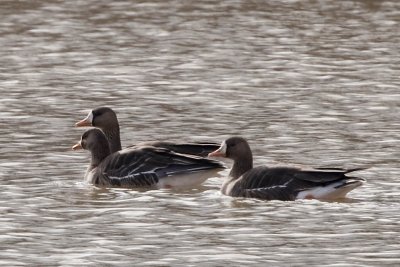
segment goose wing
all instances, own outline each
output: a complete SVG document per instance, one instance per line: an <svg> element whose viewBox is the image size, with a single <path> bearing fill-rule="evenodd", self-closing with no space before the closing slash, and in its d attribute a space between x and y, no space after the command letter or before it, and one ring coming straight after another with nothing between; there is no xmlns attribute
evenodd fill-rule
<svg viewBox="0 0 400 267"><path fill-rule="evenodd" d="M304 170L298 168L286 167L275 167L271 168L265 167L258 167L250 170L241 176L231 189L230 195L241 197L250 197L271 200L294 200L299 192L305 190L318 186L323 186L339 180L353 179L358 179L362 180L362 178L348 177L344 174L360 169L343 170L339 169L326 169Z"/></svg>
<svg viewBox="0 0 400 267"><path fill-rule="evenodd" d="M293 183L295 180L293 177L294 168L279 168L257 167L250 170L241 176L234 185L229 195L239 197L244 197L259 198L269 200L277 199L278 200L294 200L296 193L293 187Z"/></svg>
<svg viewBox="0 0 400 267"><path fill-rule="evenodd" d="M214 143L179 143L167 142L156 141L152 142L144 142L140 143L135 147L142 146L151 146L155 147L164 148L171 151L182 154L195 155L204 157L206 156L220 147L220 144Z"/></svg>
<svg viewBox="0 0 400 267"><path fill-rule="evenodd" d="M175 153L163 148L147 147L136 147L123 150L115 153L106 158L98 168L99 176L99 184L103 181L113 186L130 187L145 187L152 186L158 183L160 179L168 176L182 174L187 174L204 170L224 168L220 163L216 161L195 156L191 156Z"/></svg>
<svg viewBox="0 0 400 267"><path fill-rule="evenodd" d="M333 168L315 168L317 169L306 170L298 169L294 174L294 178L302 180L317 183L322 185L336 181L344 179L349 179L349 178L353 179L364 180L365 179L354 177L350 177L346 176L346 174L364 169L361 168L347 169Z"/></svg>

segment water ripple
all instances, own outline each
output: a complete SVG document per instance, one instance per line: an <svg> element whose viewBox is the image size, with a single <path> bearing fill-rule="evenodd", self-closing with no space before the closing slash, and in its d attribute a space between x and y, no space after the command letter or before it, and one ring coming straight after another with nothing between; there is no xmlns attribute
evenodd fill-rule
<svg viewBox="0 0 400 267"><path fill-rule="evenodd" d="M399 235L399 143L399 67L398 46L400 39L398 28L399 5L397 1L339 1L330 3L310 1L195 1L143 1L136 3L121 1L5 1L0 12L0 38L2 45L0 53L1 124L0 135L0 212L0 265L10 266L25 265L95 266L110 265L171 266L273 265L298 266L395 266L400 264L398 253L400 246L395 237ZM103 105L111 106L117 111L121 126L123 147L141 141L161 139L176 141L221 141L230 135L242 135L250 140L256 165L284 163L324 167L368 167L358 174L369 182L351 193L346 201L328 202L310 200L290 202L233 199L220 194L221 177L210 178L203 186L188 190L151 190L99 189L84 183L82 178L88 163L88 152L71 152L71 146L78 141L83 130L72 126L91 109Z"/></svg>

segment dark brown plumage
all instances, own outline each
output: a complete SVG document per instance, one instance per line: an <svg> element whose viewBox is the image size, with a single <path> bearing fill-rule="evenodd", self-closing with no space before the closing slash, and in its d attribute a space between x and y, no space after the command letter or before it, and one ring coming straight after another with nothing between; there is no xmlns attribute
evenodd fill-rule
<svg viewBox="0 0 400 267"><path fill-rule="evenodd" d="M164 148L159 148L151 146L138 146L121 150L111 154L107 140L102 131L98 129L94 128L85 132L82 136L80 142L72 147L75 150L82 148L90 151L92 156L90 165L85 175L85 179L89 182L98 186L105 187L154 187L158 188L165 187L181 187L194 186L204 182L208 177L215 176L215 172L224 168L219 162L196 156L185 155L174 152Z"/></svg>
<svg viewBox="0 0 400 267"><path fill-rule="evenodd" d="M292 167L265 167L265 166L253 168L253 162L251 150L246 140L240 137L231 137L222 143L221 147L217 150L209 154L209 156L218 156L230 158L234 161L229 177L224 183L221 190L224 194L236 197L244 197L257 198L269 200L293 200L301 198L312 198L331 199L342 198L351 190L361 185L364 179L356 177L349 177L347 174L361 169L352 169L348 170L336 169L312 169L308 170Z"/></svg>
<svg viewBox="0 0 400 267"><path fill-rule="evenodd" d="M84 119L74 124L78 127L89 126L93 126L101 129L104 133L110 145L111 152L115 152L121 150L120 129L117 117L115 112L111 108L105 107L101 107L92 110L85 119ZM215 143L180 143L157 141L153 141L149 142L142 142L133 146L151 146L164 148L178 153L194 155L201 156L205 156L219 147L219 144Z"/></svg>

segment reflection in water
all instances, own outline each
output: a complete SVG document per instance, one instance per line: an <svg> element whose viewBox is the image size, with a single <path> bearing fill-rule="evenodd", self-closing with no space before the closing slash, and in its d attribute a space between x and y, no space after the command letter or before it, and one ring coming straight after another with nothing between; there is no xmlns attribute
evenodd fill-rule
<svg viewBox="0 0 400 267"><path fill-rule="evenodd" d="M0 264L8 266L22 265L102 265L195 266L213 263L219 265L332 265L394 266L400 264L397 236L399 227L399 186L396 180L399 175L399 56L399 3L395 1L342 1L333 3L309 1L222 1L217 3L201 1L172 1L111 1L3 1L0 13L0 87L1 91L0 166L1 189L0 194ZM342 202L327 202L311 200L289 202L234 199L221 195L218 189L227 170L198 188L183 191L98 189L84 183L82 179L89 160L86 153L71 153L70 148L83 132L72 125L91 109L105 104L117 110L121 125L123 147L141 141L164 139L175 141L221 141L232 135L240 135L249 139L254 152L256 165L281 163L302 164L317 167L370 167L358 175L369 182L349 195L350 199Z"/></svg>

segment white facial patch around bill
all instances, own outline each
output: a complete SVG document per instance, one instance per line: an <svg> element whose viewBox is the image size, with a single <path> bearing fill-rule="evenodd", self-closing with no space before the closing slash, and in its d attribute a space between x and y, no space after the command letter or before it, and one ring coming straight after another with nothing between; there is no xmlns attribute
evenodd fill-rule
<svg viewBox="0 0 400 267"><path fill-rule="evenodd" d="M93 113L91 110L88 115L85 119L85 120L91 124L92 124L93 120Z"/></svg>
<svg viewBox="0 0 400 267"><path fill-rule="evenodd" d="M224 154L225 156L226 154L226 152L227 146L225 141L224 140L221 144L221 145L219 149L220 153Z"/></svg>

